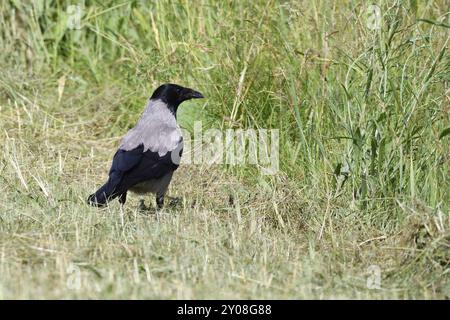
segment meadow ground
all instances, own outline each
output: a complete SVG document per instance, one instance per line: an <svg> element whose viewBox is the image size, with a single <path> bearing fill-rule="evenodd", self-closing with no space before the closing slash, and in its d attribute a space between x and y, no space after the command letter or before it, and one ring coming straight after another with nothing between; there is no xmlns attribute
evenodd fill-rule
<svg viewBox="0 0 450 320"><path fill-rule="evenodd" d="M0 213L0 299L83 298L280 298L429 299L450 298L449 73L449 9L447 1L377 1L374 8L360 1L154 1L4 1L0 3ZM123 134L134 125L154 87L168 81L199 89L208 99L182 104L178 118L181 126L191 131L194 120L202 120L204 128L235 129L262 128L279 130L279 172L265 176L253 165L238 166L195 164L182 165L175 175L168 194L183 198L179 206L166 208L158 214L137 211L138 197L132 195L123 211L117 202L102 210L86 206L84 199L106 179L112 156Z"/></svg>

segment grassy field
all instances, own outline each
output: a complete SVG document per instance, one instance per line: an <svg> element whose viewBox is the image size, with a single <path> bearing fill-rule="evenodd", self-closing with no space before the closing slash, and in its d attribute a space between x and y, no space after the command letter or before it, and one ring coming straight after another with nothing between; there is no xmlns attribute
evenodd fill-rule
<svg viewBox="0 0 450 320"><path fill-rule="evenodd" d="M0 1L0 151L0 299L84 298L205 298L430 299L450 298L450 192L449 5L447 1L375 1L380 17L363 1L270 1L79 1L27 1L6 0ZM131 195L124 211L116 202L102 210L86 206L84 199L106 179L110 162L122 135L134 125L152 91L163 82L173 82L200 90L208 99L185 103L179 108L179 123L190 131L195 120L202 120L205 128L234 129L261 128L280 130L280 171L274 175L264 175L253 165L238 166L194 164L180 166L174 177L168 194L184 198L179 207L167 207L158 214L137 211L139 197Z"/></svg>

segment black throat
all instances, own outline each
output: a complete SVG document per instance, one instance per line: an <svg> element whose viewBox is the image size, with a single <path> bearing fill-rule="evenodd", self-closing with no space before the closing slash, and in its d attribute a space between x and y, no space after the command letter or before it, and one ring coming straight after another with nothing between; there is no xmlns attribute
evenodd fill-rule
<svg viewBox="0 0 450 320"><path fill-rule="evenodd" d="M173 105L175 104L168 103L163 100L162 101L166 103L167 107L172 114L173 114L176 119L177 117L177 111L179 104L177 105Z"/></svg>

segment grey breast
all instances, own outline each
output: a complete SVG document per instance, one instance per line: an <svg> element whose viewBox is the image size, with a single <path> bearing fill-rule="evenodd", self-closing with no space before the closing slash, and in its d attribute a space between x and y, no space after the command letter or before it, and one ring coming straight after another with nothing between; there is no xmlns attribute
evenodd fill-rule
<svg viewBox="0 0 450 320"><path fill-rule="evenodd" d="M162 177L158 179L154 179L145 181L141 183L135 185L129 189L131 191L135 193L140 194L153 193L159 195L164 195L170 183L173 174L173 170Z"/></svg>

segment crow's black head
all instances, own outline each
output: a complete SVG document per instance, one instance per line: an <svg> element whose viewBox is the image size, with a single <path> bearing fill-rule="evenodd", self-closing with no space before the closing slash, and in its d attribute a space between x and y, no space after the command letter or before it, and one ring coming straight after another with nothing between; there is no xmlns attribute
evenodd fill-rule
<svg viewBox="0 0 450 320"><path fill-rule="evenodd" d="M166 103L170 108L174 108L176 110L179 105L183 102L190 99L199 98L204 98L200 92L174 84L167 83L162 85L156 89L151 97L153 100L159 99Z"/></svg>

